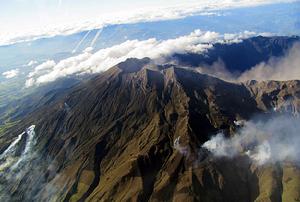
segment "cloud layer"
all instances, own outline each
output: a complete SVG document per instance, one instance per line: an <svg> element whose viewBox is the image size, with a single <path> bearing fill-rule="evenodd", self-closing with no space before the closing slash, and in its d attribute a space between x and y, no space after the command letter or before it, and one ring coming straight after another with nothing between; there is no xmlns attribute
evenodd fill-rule
<svg viewBox="0 0 300 202"><path fill-rule="evenodd" d="M199 2L180 5L171 7L155 8L148 8L136 10L129 13L127 11L110 14L103 14L95 19L95 16L89 20L82 21L78 20L72 22L56 23L53 25L45 25L42 27L33 28L31 25L29 30L24 29L18 30L8 30L4 29L0 31L0 45L4 45L13 44L19 42L30 41L41 38L52 37L58 35L67 35L80 32L81 31L95 29L104 27L104 26L113 24L130 23L165 20L184 18L185 17L195 15L219 15L214 11L218 10L231 8L253 6L265 4L284 2L293 2L297 0L225 0L207 0Z"/></svg>
<svg viewBox="0 0 300 202"><path fill-rule="evenodd" d="M213 47L213 43L239 43L243 39L259 35L267 35L267 33L262 33L258 34L253 32L246 31L238 34L226 34L222 35L215 32L196 30L188 35L173 39L165 40L158 40L154 38L142 41L136 40L129 40L123 43L104 49L102 49L94 53L92 48L88 48L77 55L58 61L49 60L35 67L33 71L28 74L28 78L26 82L26 87L28 87L54 81L59 78L71 75L89 74L102 72L113 66L130 58L140 58L148 57L157 60L162 61L167 57L175 53L202 53ZM269 61L260 63L249 70L238 75L230 73L224 64L221 60L217 61L212 65L199 67L196 69L201 73L208 74L232 82L243 82L249 80L295 80L300 79L300 43L296 43L293 47L286 51L285 55L277 58L273 57ZM18 70L13 70L5 73L6 78L11 78L18 74Z"/></svg>
<svg viewBox="0 0 300 202"><path fill-rule="evenodd" d="M188 35L173 39L165 40L161 41L154 38L142 41L136 40L129 40L123 43L92 53L90 47L80 54L57 62L53 61L46 61L38 66L28 75L28 79L26 83L27 87L37 84L37 85L53 81L59 78L74 74L92 73L96 73L104 71L113 66L129 58L140 58L149 57L153 59L162 59L175 53L195 52L199 53L211 48L213 43L233 43L241 41L243 39L256 35L256 33L250 32L246 32L238 34L230 34L220 35L219 33L207 31L207 32L196 30Z"/></svg>

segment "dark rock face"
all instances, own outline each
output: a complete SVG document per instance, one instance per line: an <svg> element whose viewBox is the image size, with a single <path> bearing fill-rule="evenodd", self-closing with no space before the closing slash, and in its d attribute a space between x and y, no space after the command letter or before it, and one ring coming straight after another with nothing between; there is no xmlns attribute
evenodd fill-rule
<svg viewBox="0 0 300 202"><path fill-rule="evenodd" d="M180 65L185 65L193 67L197 67L203 65L211 65L219 60L222 60L229 71L233 73L237 72L241 73L262 62L266 62L272 57L276 57L283 56L288 49L296 42L300 42L300 38L298 36L292 37L265 37L260 36L246 39L239 43L225 44L214 44L212 49L208 50L207 53L199 54L176 54L172 57L177 60Z"/></svg>
<svg viewBox="0 0 300 202"><path fill-rule="evenodd" d="M255 168L247 158L212 161L204 151L199 158L199 147L220 129L230 137L235 129L234 121L238 119L248 119L256 113L267 113L275 107L279 110L285 107L281 104L289 100L294 113L298 113L300 86L299 81L279 82L250 82L242 84L234 84L189 70L170 65L164 68L153 65L149 59L138 60L130 59L83 84L73 87L71 91L32 112L7 133L16 135L30 125L35 125L35 149L38 156L26 166L30 168L18 179L14 179L14 185L8 187L13 201L28 201L32 200L43 201L167 201L248 201L261 200L280 201L287 197L282 191L290 188L284 179L300 179L300 170L292 165ZM299 192L294 191L288 197L295 198L300 197ZM300 183L296 182L292 189L300 188Z"/></svg>

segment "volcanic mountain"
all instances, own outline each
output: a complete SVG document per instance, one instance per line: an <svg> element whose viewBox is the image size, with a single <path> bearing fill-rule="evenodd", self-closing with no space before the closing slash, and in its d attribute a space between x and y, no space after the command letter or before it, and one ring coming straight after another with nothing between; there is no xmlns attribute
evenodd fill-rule
<svg viewBox="0 0 300 202"><path fill-rule="evenodd" d="M2 153L10 149L6 154L1 156L0 192L4 193L1 201L174 201L296 201L300 199L300 168L292 163L257 166L246 156L230 159L224 158L214 159L207 150L201 149L201 145L221 130L228 137L232 136L237 129L236 121L248 120L256 114L282 113L292 108L292 114L298 114L300 107L300 81L279 82L275 81L236 83L230 83L207 75L201 74L191 69L173 65L155 65L149 58L139 59L129 59L83 83L74 86L66 91L47 95L48 102L37 106L35 110L27 114L18 122L4 132L0 139Z"/></svg>

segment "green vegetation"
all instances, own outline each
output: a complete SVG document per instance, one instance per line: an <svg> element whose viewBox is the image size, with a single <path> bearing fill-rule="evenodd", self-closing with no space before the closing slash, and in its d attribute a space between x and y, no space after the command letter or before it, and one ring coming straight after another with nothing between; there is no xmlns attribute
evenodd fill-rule
<svg viewBox="0 0 300 202"><path fill-rule="evenodd" d="M19 121L14 121L16 122L10 122L3 124L5 125L0 125L0 138L5 132L6 131L11 128L15 126Z"/></svg>
<svg viewBox="0 0 300 202"><path fill-rule="evenodd" d="M30 92L32 91L29 89L25 89L24 86L25 80L21 79L19 80L11 79L13 80L0 81L0 108L13 101L21 98Z"/></svg>
<svg viewBox="0 0 300 202"><path fill-rule="evenodd" d="M16 82L12 83L14 82L1 82L0 89L0 103L1 105L12 98L16 96L14 95L17 89L20 89L20 85Z"/></svg>

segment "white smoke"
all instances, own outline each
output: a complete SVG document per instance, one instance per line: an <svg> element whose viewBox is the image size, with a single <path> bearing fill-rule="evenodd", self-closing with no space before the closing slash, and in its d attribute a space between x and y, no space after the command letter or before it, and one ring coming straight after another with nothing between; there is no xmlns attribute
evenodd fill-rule
<svg viewBox="0 0 300 202"><path fill-rule="evenodd" d="M202 66L197 68L196 70L201 73L211 75L230 82L244 82L250 80L264 81L269 80L283 81L292 80L300 80L300 43L295 43L292 47L287 50L283 56L279 57L272 57L266 62L262 62L253 67L246 71L240 74L235 74L230 72L226 67L223 61L220 59L209 66Z"/></svg>
<svg viewBox="0 0 300 202"><path fill-rule="evenodd" d="M267 80L276 80L280 81L291 80L295 80L300 79L300 43L295 43L292 48L290 48L284 56L279 58L271 58L267 63L263 62L255 66L241 75L238 80L242 81L251 80L256 80L260 81Z"/></svg>
<svg viewBox="0 0 300 202"><path fill-rule="evenodd" d="M284 161L299 162L300 160L300 152L299 148L300 142L300 119L289 115L284 116L275 116L271 118L257 121L251 121L245 122L243 127L231 138L227 138L222 134L218 134L202 145L202 147L210 151L216 157L224 157L233 158L239 156L247 155L252 161L259 165L267 163L284 162Z"/></svg>
<svg viewBox="0 0 300 202"><path fill-rule="evenodd" d="M50 173L51 176L55 176L55 179L60 179L64 177L58 173L55 163L51 157L44 157L35 150L36 142L35 126L32 125L19 135L0 156L0 201L6 202L15 201L42 201L41 196L46 196L52 199L54 195L64 188L68 181L66 181L62 184L56 186L52 181L48 181L46 176ZM21 155L18 150L22 148ZM18 192L21 190L27 190L24 192ZM30 187L26 185L27 181ZM26 138L24 142L24 138Z"/></svg>
<svg viewBox="0 0 300 202"><path fill-rule="evenodd" d="M256 162L260 163L258 164L263 164L267 162L271 157L271 147L268 141L263 141L262 144L258 145L255 149L254 151L248 150L246 153L250 158Z"/></svg>
<svg viewBox="0 0 300 202"><path fill-rule="evenodd" d="M0 160L5 159L3 158L7 158L8 155L12 155L12 153L16 150L16 146L20 141L22 137L25 133L24 131L23 133L22 133L19 135L18 136L9 146L0 156Z"/></svg>
<svg viewBox="0 0 300 202"><path fill-rule="evenodd" d="M24 151L23 151L21 156L16 163L12 166L11 170L15 170L20 168L18 167L24 162L31 158L32 153L34 144L35 143L34 140L35 133L34 128L35 130L35 125L33 125L26 129L25 133L27 134L27 138Z"/></svg>
<svg viewBox="0 0 300 202"><path fill-rule="evenodd" d="M188 157L190 154L189 147L181 145L180 138L180 136L178 137L174 140L174 144L173 145L174 149L178 151L178 152L184 156Z"/></svg>
<svg viewBox="0 0 300 202"><path fill-rule="evenodd" d="M204 65L196 68L196 71L202 74L205 74L213 76L221 79L227 81L231 82L235 82L239 79L236 78L239 77L235 75L229 71L226 67L225 63L220 59L219 59L216 61L211 65Z"/></svg>
<svg viewBox="0 0 300 202"><path fill-rule="evenodd" d="M35 130L34 132L35 126L36 125L33 125L28 128L15 139L9 146L0 156L0 177L8 168L10 171L15 171L19 169L21 164L29 159L30 159L31 154L34 143ZM21 145L18 145L23 137L27 134L25 146L20 156L16 156L16 152L18 148ZM9 175L6 173L7 178Z"/></svg>
<svg viewBox="0 0 300 202"><path fill-rule="evenodd" d="M34 132L35 126L33 125L28 128L15 139L10 145L0 156L0 180L5 186L0 185L0 201L15 201L11 199L11 191L15 189L14 185L18 184L21 179L29 172L33 172L33 170L30 166L30 164L36 156L36 154L33 149L35 144L35 130ZM25 144L23 149L19 155L18 150L22 148L22 144ZM25 142L20 141L25 137Z"/></svg>

